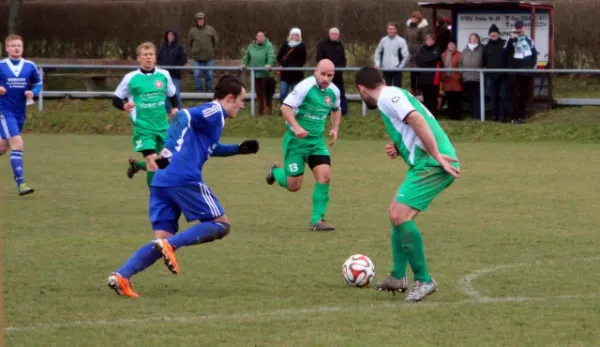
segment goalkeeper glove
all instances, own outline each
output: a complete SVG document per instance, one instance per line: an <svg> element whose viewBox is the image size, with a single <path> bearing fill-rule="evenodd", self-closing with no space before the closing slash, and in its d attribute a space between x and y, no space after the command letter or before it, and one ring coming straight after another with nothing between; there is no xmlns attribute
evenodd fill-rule
<svg viewBox="0 0 600 347"><path fill-rule="evenodd" d="M238 154L246 155L247 154L254 154L258 152L259 150L259 142L256 140L252 139L250 140L246 140L244 141L239 145Z"/></svg>

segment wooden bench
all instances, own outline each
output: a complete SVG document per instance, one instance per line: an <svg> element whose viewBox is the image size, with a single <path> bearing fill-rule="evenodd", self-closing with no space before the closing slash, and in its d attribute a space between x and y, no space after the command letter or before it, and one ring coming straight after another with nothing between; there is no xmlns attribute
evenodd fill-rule
<svg viewBox="0 0 600 347"><path fill-rule="evenodd" d="M102 66L115 65L131 65L132 70L138 67L139 63L135 60L111 59L90 59L64 58L31 58L32 61L39 65L97 65L100 71L87 69L69 69L75 72L58 72L63 69L53 68L44 68L44 80L47 81L54 77L79 79L83 79L87 90L89 91L101 89L106 89L107 81L114 78L119 80L129 71L121 69L102 68ZM241 60L216 60L212 63L216 66L230 66L234 67L241 66ZM223 73L229 73L241 77L241 71L223 71L215 70L214 75L215 82ZM193 70L182 70L182 78L193 75ZM193 60L188 60L187 66L193 66Z"/></svg>

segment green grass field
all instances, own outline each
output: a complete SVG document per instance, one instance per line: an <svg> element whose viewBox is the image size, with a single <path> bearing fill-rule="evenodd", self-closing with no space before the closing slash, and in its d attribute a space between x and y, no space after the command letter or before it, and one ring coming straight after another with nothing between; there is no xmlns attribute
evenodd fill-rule
<svg viewBox="0 0 600 347"><path fill-rule="evenodd" d="M233 226L231 234L221 241L179 250L180 276L171 276L161 262L133 278L134 289L142 295L137 301L117 296L105 286L106 277L152 236L147 215L148 193L143 176L127 179L124 172L131 149L128 136L36 135L27 134L25 157L27 182L37 189L33 196L17 197L7 156L0 157L2 225L4 250L4 297L7 346L441 346L594 346L600 344L598 227L600 158L597 144L542 143L457 142L463 177L435 201L430 210L416 219L424 235L430 270L440 285L438 293L420 304L404 305L402 298L368 289L345 288L341 275L341 264L351 253L366 253L375 263L379 280L391 269L390 232L386 209L407 168L400 160L390 161L383 153L384 140L342 140L332 149L333 173L329 219L339 230L331 233L312 233L307 230L313 181L308 175L303 190L294 194L264 183L265 168L272 160L280 160L280 139L261 139L262 149L258 155L211 159L207 164L205 177L225 208ZM241 140L229 137L222 142Z"/></svg>

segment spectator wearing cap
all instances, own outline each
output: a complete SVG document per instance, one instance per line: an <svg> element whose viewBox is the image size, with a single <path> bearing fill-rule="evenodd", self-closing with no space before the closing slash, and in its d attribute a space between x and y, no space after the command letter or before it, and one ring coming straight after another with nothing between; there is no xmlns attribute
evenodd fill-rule
<svg viewBox="0 0 600 347"><path fill-rule="evenodd" d="M347 63L344 45L340 37L341 34L339 28L333 27L329 29L328 38L321 42L317 45L316 60L317 64L321 59L327 59L331 60L336 68L342 68L346 67ZM340 71L336 69L333 81L340 91L341 110L344 117L348 114L348 107L347 100L345 96L345 91L343 71Z"/></svg>
<svg viewBox="0 0 600 347"><path fill-rule="evenodd" d="M393 22L389 22L387 25L387 35L381 39L374 54L375 66L383 70L383 76L388 86L402 87L402 71L385 71L388 69L396 69L405 67L410 58L410 54L406 40L399 36L398 33L397 24Z"/></svg>
<svg viewBox="0 0 600 347"><path fill-rule="evenodd" d="M423 103L426 107L434 116L437 114L438 104L438 99L440 87L440 72L425 71L418 74L418 88L422 91ZM415 59L417 66L421 68L434 69L441 67L441 57L442 53L439 47L435 44L435 40L433 34L427 34L425 37L425 41Z"/></svg>
<svg viewBox="0 0 600 347"><path fill-rule="evenodd" d="M207 24L206 15L202 12L198 12L195 16L195 26L189 30L188 39L189 52L191 57L194 61L194 65L200 67L211 67L215 58L215 53L219 43L219 36L216 30L211 26ZM197 69L194 72L195 87L197 92L207 92L212 93L213 89L212 83L213 79L213 71ZM202 83L203 74L205 79L205 88L203 88Z"/></svg>
<svg viewBox="0 0 600 347"><path fill-rule="evenodd" d="M471 72L463 72L462 76L464 84L464 91L467 95L469 101L471 118L479 120L481 111L480 92L480 73L476 71ZM460 60L460 67L467 69L480 69L483 65L483 48L480 42L480 36L474 32L469 35L469 42L462 52Z"/></svg>
<svg viewBox="0 0 600 347"><path fill-rule="evenodd" d="M417 67L416 60L417 55L419 54L422 46L425 42L425 36L430 33L429 23L428 22L420 11L416 11L411 14L410 18L407 22L404 31L404 38L407 42L409 46L410 58L406 66L406 67L411 68ZM418 85L418 78L419 72L410 72L411 80L410 86L412 95L416 95L419 94Z"/></svg>
<svg viewBox="0 0 600 347"><path fill-rule="evenodd" d="M503 122L508 121L509 112L508 85L508 73L486 73L485 78L487 89L487 93L490 98L493 120L497 122L501 121ZM493 23L489 30L489 42L484 46L483 53L483 67L487 69L505 69L508 67L507 58L504 49L506 41L500 37L500 29Z"/></svg>
<svg viewBox="0 0 600 347"><path fill-rule="evenodd" d="M537 64L537 57L538 53L533 40L526 35L525 30L525 24L521 21L517 21L514 26L514 30L511 33L511 37L506 43L504 47L508 58L508 68L529 70L535 68ZM512 111L511 109L512 123L519 124L524 122L526 107L532 102L533 76L529 73L511 73L509 79L509 86Z"/></svg>
<svg viewBox="0 0 600 347"><path fill-rule="evenodd" d="M307 52L304 44L302 41L301 29L297 28L292 28L289 33L286 43L281 46L277 56L277 61L281 67L289 68L298 67L302 67L305 65L307 58ZM282 103L288 94L288 93L292 91L296 84L304 79L304 75L303 71L281 71L280 76L280 99Z"/></svg>
<svg viewBox="0 0 600 347"><path fill-rule="evenodd" d="M460 120L462 113L462 100L463 90L462 77L460 72L443 72L441 77L442 87L448 102L448 109L451 120ZM442 59L443 67L447 69L455 69L459 68L461 53L457 49L456 43L454 39L450 38L448 43L447 50L442 55Z"/></svg>

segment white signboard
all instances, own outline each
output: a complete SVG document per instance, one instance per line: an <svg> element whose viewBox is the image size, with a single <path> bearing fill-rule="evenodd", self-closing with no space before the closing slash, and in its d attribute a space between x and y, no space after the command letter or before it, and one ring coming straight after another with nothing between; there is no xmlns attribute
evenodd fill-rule
<svg viewBox="0 0 600 347"><path fill-rule="evenodd" d="M489 41L489 29L493 23L499 28L501 37L509 40L511 31L514 27L514 23L520 19L525 25L527 35L531 37L531 25L530 14L528 11L507 13L495 12L471 12L461 11L457 13L457 20L453 28L456 32L457 44L460 51L464 49L468 43L468 38L471 33L477 33L481 38L482 43L485 44ZM538 53L538 64L546 64L549 59L549 42L550 38L549 15L547 11L536 11L536 16L535 25L536 25L534 42Z"/></svg>

